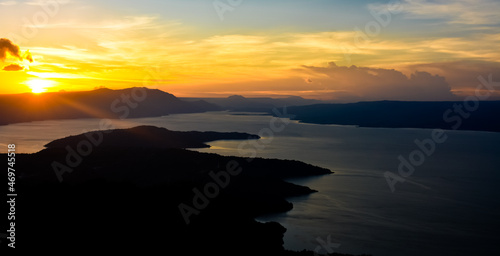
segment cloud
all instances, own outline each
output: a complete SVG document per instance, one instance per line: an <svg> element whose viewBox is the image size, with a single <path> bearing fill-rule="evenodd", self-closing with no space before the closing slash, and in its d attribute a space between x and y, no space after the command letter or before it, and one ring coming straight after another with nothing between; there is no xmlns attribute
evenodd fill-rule
<svg viewBox="0 0 500 256"><path fill-rule="evenodd" d="M290 71L287 78L283 78L237 82L232 82L225 84L209 84L202 88L205 93L219 94L230 95L234 94L249 95L296 95L304 97L340 102L376 101L381 100L428 101L461 100L462 98L456 96L452 91L445 77L424 71L414 71L406 75L400 70L367 67L349 66L338 66L333 61L324 66L305 65ZM181 90L187 94L197 94L193 86L193 92L185 88L174 88L169 84L169 90Z"/></svg>
<svg viewBox="0 0 500 256"><path fill-rule="evenodd" d="M8 39L4 38L0 38L0 60L4 62L7 57L7 53L8 53L13 57L17 58L21 61L24 59L29 60L27 61L33 62L33 59L31 54L28 49L24 55L22 55L19 46L15 44L11 41Z"/></svg>
<svg viewBox="0 0 500 256"><path fill-rule="evenodd" d="M32 62L34 61L32 56L30 52L28 51L30 50L27 50L24 55L24 59L29 60L27 61Z"/></svg>
<svg viewBox="0 0 500 256"><path fill-rule="evenodd" d="M500 20L500 6L496 0L457 0L453 1L441 0L403 0L398 9L405 13L407 18L416 19L439 19L443 20L447 23L452 24L483 25L487 25L498 24ZM368 7L375 11L380 11L387 10L390 5L388 4L372 4Z"/></svg>
<svg viewBox="0 0 500 256"><path fill-rule="evenodd" d="M152 16L126 16L128 17L106 20L99 22L82 22L74 21L58 23L45 24L42 28L48 29L46 28L54 29L58 28L67 29L78 29L113 30L140 29L151 29L158 28L161 26L156 22L158 17ZM39 28L40 26L34 24L28 23L23 26L31 28ZM176 21L171 23L176 24Z"/></svg>
<svg viewBox="0 0 500 256"><path fill-rule="evenodd" d="M451 86L453 93L462 96L469 95L476 90L479 83L478 76L488 77L491 73L494 81L500 80L500 63L496 62L484 61L463 60L461 61L455 61L435 63L426 63L409 65L403 68L408 72L413 72L417 70L429 72L445 77L448 82ZM497 98L500 96L500 92L497 92Z"/></svg>
<svg viewBox="0 0 500 256"><path fill-rule="evenodd" d="M448 100L456 98L445 78L441 76L432 74L424 71L416 71L407 76L400 71L392 69L390 69L350 66L338 66L331 61L326 67L304 66L302 71L316 77L313 84L319 82L325 90L334 91L328 94L332 99L343 100L444 100Z"/></svg>
<svg viewBox="0 0 500 256"><path fill-rule="evenodd" d="M1 70L8 71L19 71L24 70L24 67L17 64L11 64L6 66Z"/></svg>
<svg viewBox="0 0 500 256"><path fill-rule="evenodd" d="M7 53L8 53L14 57L19 58L17 59L22 60L22 58L20 54L20 51L19 46L16 45L12 43L9 39L1 38L0 39L0 60L4 61L7 57Z"/></svg>

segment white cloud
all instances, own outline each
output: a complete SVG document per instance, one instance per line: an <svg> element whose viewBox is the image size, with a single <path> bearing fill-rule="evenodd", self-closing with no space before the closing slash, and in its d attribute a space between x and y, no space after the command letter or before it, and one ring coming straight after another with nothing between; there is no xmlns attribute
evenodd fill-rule
<svg viewBox="0 0 500 256"><path fill-rule="evenodd" d="M75 22L75 21L57 23L47 24L43 25L43 28L56 28L79 29L108 29L112 30L133 29L139 29L158 28L159 26L156 21L156 17L148 16L133 16L119 19L115 19L103 21L96 23ZM33 27L40 28L40 26L27 23L24 27Z"/></svg>
<svg viewBox="0 0 500 256"><path fill-rule="evenodd" d="M487 25L496 24L500 24L500 2L496 0L458 0L454 1L440 0L402 0L399 10L407 16L405 17L416 19L444 19L447 23L452 24ZM389 6L385 4L372 4L368 6L373 10L378 11L386 10Z"/></svg>

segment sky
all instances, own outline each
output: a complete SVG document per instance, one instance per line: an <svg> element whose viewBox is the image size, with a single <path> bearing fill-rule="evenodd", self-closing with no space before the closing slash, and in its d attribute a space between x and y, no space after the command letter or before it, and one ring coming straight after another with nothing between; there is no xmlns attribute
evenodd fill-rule
<svg viewBox="0 0 500 256"><path fill-rule="evenodd" d="M358 1L324 0L144 0L140 1L122 0L99 1L93 0L0 0L0 94L93 90L100 87L118 89L140 86L159 89L181 97L225 97L237 94L249 97L281 97L289 95L342 102L369 100L459 100L475 94L477 90L488 92L487 100L500 100L500 87L496 92L480 86L481 81L500 81L500 0L466 0L448 1L434 0Z"/></svg>

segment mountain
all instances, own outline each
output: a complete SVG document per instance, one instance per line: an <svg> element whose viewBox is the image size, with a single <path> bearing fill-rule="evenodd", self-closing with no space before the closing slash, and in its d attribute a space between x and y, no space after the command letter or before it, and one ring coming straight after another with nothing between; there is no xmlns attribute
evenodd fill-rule
<svg viewBox="0 0 500 256"><path fill-rule="evenodd" d="M23 122L60 119L93 118L103 118L118 119L160 116L164 115L180 113L193 113L220 110L220 107L214 105L200 100L187 102L177 98L173 95L159 90L136 87L122 90L113 90L104 88L91 91L73 92L61 92L37 94L30 93L9 95L0 95L0 107L2 110L2 115L0 118L0 125Z"/></svg>
<svg viewBox="0 0 500 256"><path fill-rule="evenodd" d="M376 101L374 102L365 102L342 104L319 104L304 106L294 106L286 108L286 112L292 119L307 123L326 124L353 125L364 127L409 128L436 128L452 130L470 130L500 132L500 119L498 115L500 112L500 101L454 102L418 102L396 101Z"/></svg>
<svg viewBox="0 0 500 256"><path fill-rule="evenodd" d="M224 109L233 111L252 112L266 112L274 108L280 108L286 106L298 106L315 104L322 103L322 101L311 99L305 99L301 97L297 96L292 96L284 98L271 98L267 97L255 98L246 98L240 95L235 95L225 98L183 98L184 100L189 101L197 101L201 100L207 102L220 106Z"/></svg>

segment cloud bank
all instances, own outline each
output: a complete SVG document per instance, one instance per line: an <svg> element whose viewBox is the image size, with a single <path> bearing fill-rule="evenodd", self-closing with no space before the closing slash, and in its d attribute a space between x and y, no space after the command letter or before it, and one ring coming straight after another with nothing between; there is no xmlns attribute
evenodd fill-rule
<svg viewBox="0 0 500 256"><path fill-rule="evenodd" d="M463 98L455 93L452 86L448 82L446 77L426 70L400 70L381 68L350 66L340 66L333 62L329 62L325 66L311 65L303 65L289 72L288 78L265 79L241 82L230 82L223 84L210 84L202 86L203 95L199 94L200 89L196 86L189 90L185 87L170 85L166 88L159 89L174 91L181 90L188 95L192 94L207 97L223 97L236 94L252 97L270 96L275 97L297 95L306 98L312 98L336 102L349 102L390 100L413 101L437 101L462 100Z"/></svg>
<svg viewBox="0 0 500 256"><path fill-rule="evenodd" d="M450 86L443 76L436 75L423 71L416 71L407 76L400 71L392 69L350 66L338 66L333 62L329 62L327 67L307 66L302 66L301 72L305 73L310 77L316 77L311 79L311 86L316 90L322 88L324 91L324 97L328 97L333 100L344 101L371 100L455 100L457 96L453 94Z"/></svg>
<svg viewBox="0 0 500 256"><path fill-rule="evenodd" d="M496 81L500 80L500 63L496 62L463 60L464 61L458 61L434 63L427 63L408 65L405 69L409 72L420 70L425 71L445 77L447 81L451 86L454 94L462 96L472 94L476 89L479 83L478 76L487 77L491 74L494 80ZM500 95L500 91L495 94Z"/></svg>

